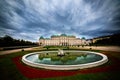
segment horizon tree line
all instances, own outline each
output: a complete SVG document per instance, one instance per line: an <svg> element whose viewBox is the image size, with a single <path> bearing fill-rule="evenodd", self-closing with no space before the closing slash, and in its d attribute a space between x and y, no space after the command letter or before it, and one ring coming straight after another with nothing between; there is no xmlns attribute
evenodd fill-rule
<svg viewBox="0 0 120 80"><path fill-rule="evenodd" d="M0 47L5 47L18 46L29 46L36 45L38 44L30 41L26 41L22 39L21 40L19 39L15 39L10 36L6 35L4 37L0 37Z"/></svg>

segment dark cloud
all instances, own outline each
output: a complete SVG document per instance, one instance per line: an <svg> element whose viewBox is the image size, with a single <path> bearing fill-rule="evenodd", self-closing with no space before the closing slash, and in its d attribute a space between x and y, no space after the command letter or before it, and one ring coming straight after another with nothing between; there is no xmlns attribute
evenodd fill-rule
<svg viewBox="0 0 120 80"><path fill-rule="evenodd" d="M120 32L120 0L74 0L36 0L38 1L32 0L0 0L0 36L7 35L5 34L13 36L15 38L29 40L33 41L37 41L41 35L47 37L49 37L54 34L59 34L63 33L76 35L77 37L81 37L86 36L84 37L90 38L98 36L107 35Z"/></svg>

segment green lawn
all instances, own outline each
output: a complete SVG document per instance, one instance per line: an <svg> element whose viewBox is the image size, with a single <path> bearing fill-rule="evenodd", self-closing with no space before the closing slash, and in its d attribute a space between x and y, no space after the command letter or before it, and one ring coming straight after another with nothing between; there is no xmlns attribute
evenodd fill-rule
<svg viewBox="0 0 120 80"><path fill-rule="evenodd" d="M106 73L102 73L88 74L80 74L68 77L60 77L56 78L42 79L31 79L34 80L119 80L120 78L119 73L116 72L112 73L114 72L109 73L111 72L107 73L106 71Z"/></svg>
<svg viewBox="0 0 120 80"><path fill-rule="evenodd" d="M3 80L120 80L120 69L117 71L103 72L104 73L100 72L102 73L85 74L79 74L72 76L64 77L50 78L30 79L27 78L21 74L14 63L13 64L12 58L16 57L17 56L21 56L28 53L33 52L35 51L25 51L23 52L18 52L7 55L1 55L0 58L0 79ZM114 57L120 60L120 53L118 52L106 52L109 58L109 54ZM106 64L101 66L107 66L105 65L110 66L112 65L110 64L115 64L111 61L112 57L110 57L109 60L110 61ZM96 51L99 52L105 52L103 51ZM119 65L118 67L120 67Z"/></svg>

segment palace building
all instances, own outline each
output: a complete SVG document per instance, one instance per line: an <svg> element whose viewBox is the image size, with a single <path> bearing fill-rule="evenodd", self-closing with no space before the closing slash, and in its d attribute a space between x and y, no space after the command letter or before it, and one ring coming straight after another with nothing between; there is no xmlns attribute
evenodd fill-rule
<svg viewBox="0 0 120 80"><path fill-rule="evenodd" d="M70 35L62 34L60 35L52 35L51 38L45 38L41 36L39 40L39 45L42 46L72 46L85 45L89 45L89 41L85 40L87 39L82 38L82 39L74 37L76 36Z"/></svg>

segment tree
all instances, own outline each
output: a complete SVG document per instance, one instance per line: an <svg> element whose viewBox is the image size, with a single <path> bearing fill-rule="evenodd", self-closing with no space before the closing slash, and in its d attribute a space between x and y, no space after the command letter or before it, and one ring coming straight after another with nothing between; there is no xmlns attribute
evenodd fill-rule
<svg viewBox="0 0 120 80"><path fill-rule="evenodd" d="M33 43L29 41L22 40L18 40L11 37L12 36L5 35L4 37L0 37L0 47L4 47L15 46L25 46L34 45L38 45L35 43Z"/></svg>

